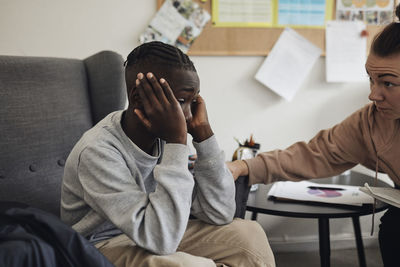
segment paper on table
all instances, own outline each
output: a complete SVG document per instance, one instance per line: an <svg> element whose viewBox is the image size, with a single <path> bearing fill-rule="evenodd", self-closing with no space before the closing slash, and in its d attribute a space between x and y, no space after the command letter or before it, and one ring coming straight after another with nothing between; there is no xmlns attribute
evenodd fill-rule
<svg viewBox="0 0 400 267"><path fill-rule="evenodd" d="M365 67L367 42L367 38L361 36L361 32L366 29L365 23L358 21L328 21L326 27L326 76L327 82L346 82L367 81L367 75L365 71Z"/></svg>
<svg viewBox="0 0 400 267"><path fill-rule="evenodd" d="M400 191L399 189L383 187L370 187L367 182L364 187L360 187L360 190L365 193L371 196L389 204L396 207L400 208Z"/></svg>
<svg viewBox="0 0 400 267"><path fill-rule="evenodd" d="M282 33L274 46L255 76L257 80L284 98L288 101L292 100L295 94L300 88L303 82L314 64L322 52L321 49L310 42L291 28L286 28Z"/></svg>
<svg viewBox="0 0 400 267"><path fill-rule="evenodd" d="M363 204L372 204L374 201L372 197L360 191L358 186L351 186L331 184L323 184L313 183L306 181L295 182L287 181L283 181L279 182L275 182L267 195L282 198L294 200L318 202L336 204L341 204L359 206Z"/></svg>

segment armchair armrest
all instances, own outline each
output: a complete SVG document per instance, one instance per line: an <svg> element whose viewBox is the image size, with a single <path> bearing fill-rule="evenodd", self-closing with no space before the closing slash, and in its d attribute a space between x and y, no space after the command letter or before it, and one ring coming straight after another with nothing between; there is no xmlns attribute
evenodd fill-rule
<svg viewBox="0 0 400 267"><path fill-rule="evenodd" d="M240 176L235 182L235 195L236 209L234 218L235 217L236 217L244 219L246 210L246 206L250 189L250 187L248 183L250 177L246 176Z"/></svg>

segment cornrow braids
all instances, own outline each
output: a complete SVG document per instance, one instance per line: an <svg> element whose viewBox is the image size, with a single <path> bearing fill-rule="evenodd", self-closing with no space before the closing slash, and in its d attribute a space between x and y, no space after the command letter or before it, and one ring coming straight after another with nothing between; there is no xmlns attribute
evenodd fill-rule
<svg viewBox="0 0 400 267"><path fill-rule="evenodd" d="M196 70L192 62L187 55L183 53L180 49L162 42L156 41L145 43L137 47L128 55L127 59L124 64L127 68L134 65L139 64L147 63L156 64L189 70L196 72Z"/></svg>
<svg viewBox="0 0 400 267"><path fill-rule="evenodd" d="M395 14L396 18L397 16L397 20L389 24L375 37L371 46L373 52L377 55L383 57L391 55L400 52L400 22L398 21L400 18L400 4L396 7Z"/></svg>

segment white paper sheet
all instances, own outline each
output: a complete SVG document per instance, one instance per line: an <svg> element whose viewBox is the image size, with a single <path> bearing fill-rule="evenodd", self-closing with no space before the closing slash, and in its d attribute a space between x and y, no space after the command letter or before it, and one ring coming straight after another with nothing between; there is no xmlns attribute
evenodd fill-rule
<svg viewBox="0 0 400 267"><path fill-rule="evenodd" d="M288 101L292 100L296 92L300 89L302 84L321 53L321 49L310 42L291 28L286 28L282 33L264 62L256 74L255 78L260 82L284 98Z"/></svg>
<svg viewBox="0 0 400 267"><path fill-rule="evenodd" d="M363 192L361 192L357 186L353 186L330 184L321 184L304 181L299 182L283 181L279 182L275 182L267 195L294 200L318 202L336 204L341 204L359 206L363 204L372 204L374 201L372 197Z"/></svg>
<svg viewBox="0 0 400 267"><path fill-rule="evenodd" d="M362 22L358 21L328 21L326 27L326 76L327 82L354 82L367 81L368 79L365 68L367 41L366 37L361 36L361 32L366 29L366 25Z"/></svg>

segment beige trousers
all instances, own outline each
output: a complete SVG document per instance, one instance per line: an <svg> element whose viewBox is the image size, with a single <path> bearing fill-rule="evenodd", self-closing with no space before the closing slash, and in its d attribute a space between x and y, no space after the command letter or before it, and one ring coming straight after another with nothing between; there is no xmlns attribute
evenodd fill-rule
<svg viewBox="0 0 400 267"><path fill-rule="evenodd" d="M254 221L240 219L236 218L233 222L227 225L218 226L207 224L199 220L190 220L182 240L176 252L169 255L155 255L142 248L136 246L134 242L125 235L120 235L111 239L100 242L95 246L117 267L169 267L188 266L192 267L225 266L236 267L269 266L275 266L275 262L273 254L264 231L260 225Z"/></svg>

